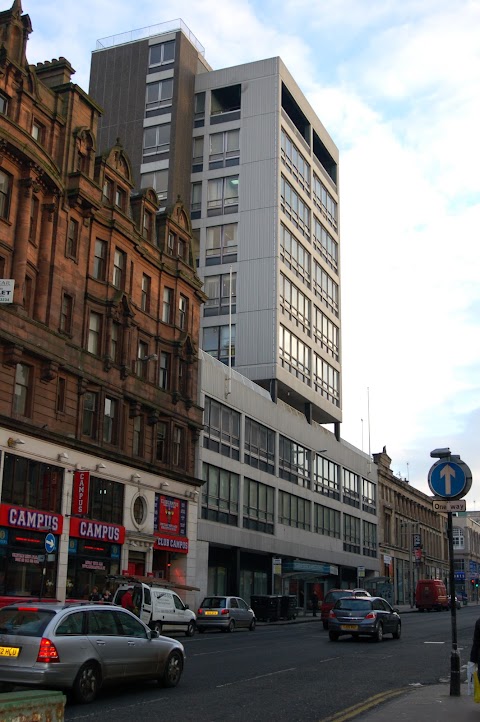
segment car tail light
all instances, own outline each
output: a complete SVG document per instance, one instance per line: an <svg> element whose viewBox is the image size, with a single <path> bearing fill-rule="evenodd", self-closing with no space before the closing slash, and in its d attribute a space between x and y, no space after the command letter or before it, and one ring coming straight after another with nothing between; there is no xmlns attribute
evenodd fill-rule
<svg viewBox="0 0 480 722"><path fill-rule="evenodd" d="M334 618L335 616L333 609L332 608L329 612L329 617Z"/></svg>
<svg viewBox="0 0 480 722"><path fill-rule="evenodd" d="M50 662L59 662L60 660L57 649L53 643L48 639L42 637L40 644L39 650L37 658L37 662L41 662L45 663Z"/></svg>
<svg viewBox="0 0 480 722"><path fill-rule="evenodd" d="M203 614L203 610L202 608L198 608L197 613L198 614L200 615Z"/></svg>
<svg viewBox="0 0 480 722"><path fill-rule="evenodd" d="M365 617L365 619L376 619L376 615L377 616L375 611L370 611Z"/></svg>
<svg viewBox="0 0 480 722"><path fill-rule="evenodd" d="M30 607L18 607L17 609L18 611L27 612L38 612L38 608Z"/></svg>
<svg viewBox="0 0 480 722"><path fill-rule="evenodd" d="M228 615L229 613L229 609L222 609L221 614L222 615Z"/></svg>

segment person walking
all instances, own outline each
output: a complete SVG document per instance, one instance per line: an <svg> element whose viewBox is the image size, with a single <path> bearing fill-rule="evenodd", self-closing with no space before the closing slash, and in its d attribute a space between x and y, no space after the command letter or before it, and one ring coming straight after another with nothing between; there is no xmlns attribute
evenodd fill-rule
<svg viewBox="0 0 480 722"><path fill-rule="evenodd" d="M134 612L135 610L133 598L133 587L129 587L125 592L122 597L121 602L121 606L129 611Z"/></svg>
<svg viewBox="0 0 480 722"><path fill-rule="evenodd" d="M106 588L105 588L102 595L103 601L106 603L112 603L112 599L113 599L110 589Z"/></svg>
<svg viewBox="0 0 480 722"><path fill-rule="evenodd" d="M315 590L313 590L311 601L312 605L313 615L315 617L317 616L318 606L318 596Z"/></svg>
<svg viewBox="0 0 480 722"><path fill-rule="evenodd" d="M90 595L89 600L93 602L97 602L102 600L102 598L96 586L94 586Z"/></svg>

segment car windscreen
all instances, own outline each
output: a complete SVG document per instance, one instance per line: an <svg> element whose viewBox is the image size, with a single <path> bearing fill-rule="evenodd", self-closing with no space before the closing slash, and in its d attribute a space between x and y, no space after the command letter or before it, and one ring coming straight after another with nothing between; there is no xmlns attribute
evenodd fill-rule
<svg viewBox="0 0 480 722"><path fill-rule="evenodd" d="M32 637L41 637L50 620L56 615L50 610L46 610L33 608L29 609L15 608L4 608L0 610L0 633L7 634L13 634Z"/></svg>
<svg viewBox="0 0 480 722"><path fill-rule="evenodd" d="M363 611L371 609L371 601L365 598L346 598L337 600L335 605L335 609L338 609L354 611Z"/></svg>
<svg viewBox="0 0 480 722"><path fill-rule="evenodd" d="M207 597L202 601L201 607L212 608L226 608L226 597Z"/></svg>

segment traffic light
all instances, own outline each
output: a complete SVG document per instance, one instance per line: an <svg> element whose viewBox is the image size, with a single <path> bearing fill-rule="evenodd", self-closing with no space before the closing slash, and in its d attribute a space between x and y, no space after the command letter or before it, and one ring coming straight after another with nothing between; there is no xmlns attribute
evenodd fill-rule
<svg viewBox="0 0 480 722"><path fill-rule="evenodd" d="M475 586L475 579L471 578L473 579L470 580L472 588L476 587Z"/></svg>
<svg viewBox="0 0 480 722"><path fill-rule="evenodd" d="M479 586L479 582L478 577L475 581L475 587L478 588Z"/></svg>

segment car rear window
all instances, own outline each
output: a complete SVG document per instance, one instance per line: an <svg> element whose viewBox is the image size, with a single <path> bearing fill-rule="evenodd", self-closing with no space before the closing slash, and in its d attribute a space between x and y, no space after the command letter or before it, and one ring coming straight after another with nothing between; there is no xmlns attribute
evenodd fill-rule
<svg viewBox="0 0 480 722"><path fill-rule="evenodd" d="M226 597L210 597L204 599L200 607L215 608L226 608Z"/></svg>
<svg viewBox="0 0 480 722"><path fill-rule="evenodd" d="M326 597L325 598L325 603L330 604L334 603L335 602L339 599L343 597L348 595L350 593L346 590L339 590L341 591L331 592L327 593Z"/></svg>
<svg viewBox="0 0 480 722"><path fill-rule="evenodd" d="M50 610L32 609L12 609L4 608L0 610L0 633L7 634L12 634L33 637L41 637L48 624L56 614Z"/></svg>
<svg viewBox="0 0 480 722"><path fill-rule="evenodd" d="M371 609L371 601L366 598L362 598L358 597L356 598L352 597L352 598L338 600L335 605L335 609L349 610L354 611L368 610Z"/></svg>

